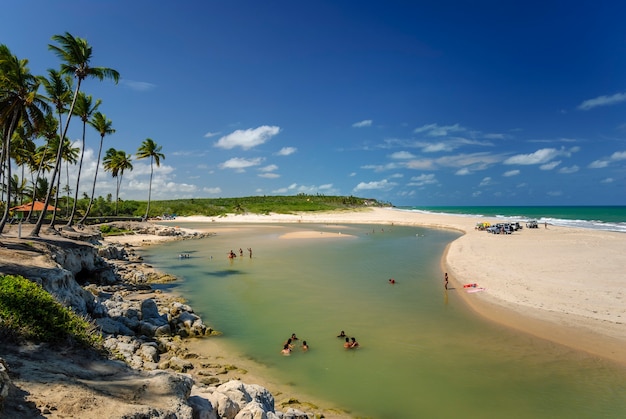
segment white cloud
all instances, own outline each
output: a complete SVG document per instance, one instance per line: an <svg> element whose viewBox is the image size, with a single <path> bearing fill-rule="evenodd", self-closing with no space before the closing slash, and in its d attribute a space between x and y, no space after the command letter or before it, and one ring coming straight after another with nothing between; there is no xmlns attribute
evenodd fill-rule
<svg viewBox="0 0 626 419"><path fill-rule="evenodd" d="M421 174L423 175L413 177L411 178L411 182L407 185L412 186L424 186L430 184L434 184L438 183L438 182L434 174Z"/></svg>
<svg viewBox="0 0 626 419"><path fill-rule="evenodd" d="M554 161L547 163L540 166L540 170L551 170L553 169L561 163L561 161Z"/></svg>
<svg viewBox="0 0 626 419"><path fill-rule="evenodd" d="M612 154L610 158L612 161L625 160L626 160L626 151L622 151L620 152L616 152Z"/></svg>
<svg viewBox="0 0 626 419"><path fill-rule="evenodd" d="M257 169L262 172L271 172L277 170L278 170L278 166L274 164L270 164L270 165Z"/></svg>
<svg viewBox="0 0 626 419"><path fill-rule="evenodd" d="M437 143L430 143L426 145L423 146L422 151L424 152L428 152L432 153L436 152L451 151L455 149L457 147L450 143L439 142Z"/></svg>
<svg viewBox="0 0 626 419"><path fill-rule="evenodd" d="M247 168L260 165L264 159L262 158L247 159L241 158L232 158L221 164L218 166L222 169L233 169L239 172L244 172L246 167Z"/></svg>
<svg viewBox="0 0 626 419"><path fill-rule="evenodd" d="M404 165L407 169L420 170L430 170L434 169L435 166L433 160L427 159L423 159L419 160L412 160L408 162L407 161Z"/></svg>
<svg viewBox="0 0 626 419"><path fill-rule="evenodd" d="M287 156L292 154L296 152L297 150L297 148L293 147L284 147L276 153L274 154L281 156Z"/></svg>
<svg viewBox="0 0 626 419"><path fill-rule="evenodd" d="M601 179L601 183L610 183L614 182L614 179L612 178L606 178L602 180Z"/></svg>
<svg viewBox="0 0 626 419"><path fill-rule="evenodd" d="M596 160L590 163L588 167L594 169L603 168L607 167L610 163L623 160L626 160L626 151L618 151L620 152L615 152L607 159L600 160Z"/></svg>
<svg viewBox="0 0 626 419"><path fill-rule="evenodd" d="M236 147L240 147L245 150L247 150L259 145L263 144L269 140L280 132L280 128L276 126L261 126L253 129L237 130L221 138L215 143L215 147L226 149L231 149Z"/></svg>
<svg viewBox="0 0 626 419"><path fill-rule="evenodd" d="M364 182L360 182L354 189L355 192L359 191L370 190L389 190L398 184L389 181L385 179L384 180L378 181Z"/></svg>
<svg viewBox="0 0 626 419"><path fill-rule="evenodd" d="M605 106L614 105L626 101L626 93L617 93L610 96L603 95L592 99L587 100L581 103L578 107L578 109L585 110L589 110L601 106Z"/></svg>
<svg viewBox="0 0 626 419"><path fill-rule="evenodd" d="M145 82L122 79L120 83L128 87L133 90L138 91L148 91L152 90L157 87L156 86L156 85L151 83Z"/></svg>
<svg viewBox="0 0 626 419"><path fill-rule="evenodd" d="M471 174L471 171L467 168L463 168L458 170L455 172L455 175L463 176Z"/></svg>
<svg viewBox="0 0 626 419"><path fill-rule="evenodd" d="M461 132L467 129L458 125L460 124L449 125L451 126L440 126L437 124L428 124L421 127L414 129L413 133L421 133L425 132L427 136L437 137L442 136L446 136L453 132Z"/></svg>
<svg viewBox="0 0 626 419"><path fill-rule="evenodd" d="M569 157L571 153L579 151L579 147L573 147L567 151L563 148L560 149L548 148L541 149L529 154L518 154L507 159L502 163L509 165L515 164L520 165L525 165L544 164L549 162L559 156L565 156Z"/></svg>
<svg viewBox="0 0 626 419"><path fill-rule="evenodd" d="M272 193L299 193L312 194L321 193L329 195L340 195L339 190L333 187L333 184L323 184L318 186L314 185L298 185L297 183L293 183L287 187L280 188L272 191Z"/></svg>
<svg viewBox="0 0 626 419"><path fill-rule="evenodd" d="M609 161L607 160L596 160L594 161L588 165L588 168L595 169L604 168L608 166L609 165Z"/></svg>
<svg viewBox="0 0 626 419"><path fill-rule="evenodd" d="M390 155L389 158L394 159L402 160L405 159L411 159L416 157L411 153L406 151L398 151L400 152L395 152Z"/></svg>
<svg viewBox="0 0 626 419"><path fill-rule="evenodd" d="M262 173L257 175L259 176L258 177L264 178L271 179L279 178L280 176L279 174L273 173Z"/></svg>
<svg viewBox="0 0 626 419"><path fill-rule="evenodd" d="M546 194L552 197L558 197L563 195L563 192L561 191L550 191Z"/></svg>
<svg viewBox="0 0 626 419"><path fill-rule="evenodd" d="M502 175L505 177L510 177L519 175L521 173L520 170L509 170L511 171L507 171Z"/></svg>
<svg viewBox="0 0 626 419"><path fill-rule="evenodd" d="M201 190L203 190L203 192L211 194L220 194L222 191L220 187L205 187Z"/></svg>
<svg viewBox="0 0 626 419"><path fill-rule="evenodd" d="M221 134L221 132L208 132L203 136L206 138L210 138Z"/></svg>
<svg viewBox="0 0 626 419"><path fill-rule="evenodd" d="M373 121L371 120L362 120L364 121L357 122L353 124L352 123L352 127L360 128L363 127L368 127L372 125Z"/></svg>
<svg viewBox="0 0 626 419"><path fill-rule="evenodd" d="M499 140L507 138L508 137L504 134L494 133L489 133L491 134L486 134L485 133L484 138L490 139L494 139Z"/></svg>
<svg viewBox="0 0 626 419"><path fill-rule="evenodd" d="M574 173L579 171L579 167L576 165L569 167L563 167L560 169L559 169L558 173L567 174L569 174Z"/></svg>
<svg viewBox="0 0 626 419"><path fill-rule="evenodd" d="M480 183L479 186L486 186L490 184L491 184L492 177L484 177Z"/></svg>

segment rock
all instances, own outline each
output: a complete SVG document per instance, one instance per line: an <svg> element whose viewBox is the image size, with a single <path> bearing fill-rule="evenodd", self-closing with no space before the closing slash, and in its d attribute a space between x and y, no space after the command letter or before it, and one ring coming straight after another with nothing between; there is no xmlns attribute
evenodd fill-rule
<svg viewBox="0 0 626 419"><path fill-rule="evenodd" d="M173 370L175 371L182 372L186 372L194 368L193 364L190 362L177 357L171 357L168 363L168 367Z"/></svg>
<svg viewBox="0 0 626 419"><path fill-rule="evenodd" d="M188 400L189 405L193 408L193 419L219 419L210 401L205 398L199 396L195 396L191 395Z"/></svg>
<svg viewBox="0 0 626 419"><path fill-rule="evenodd" d="M10 387L12 383L8 374L8 367L4 359L0 358L0 413L3 409L4 401L8 396Z"/></svg>

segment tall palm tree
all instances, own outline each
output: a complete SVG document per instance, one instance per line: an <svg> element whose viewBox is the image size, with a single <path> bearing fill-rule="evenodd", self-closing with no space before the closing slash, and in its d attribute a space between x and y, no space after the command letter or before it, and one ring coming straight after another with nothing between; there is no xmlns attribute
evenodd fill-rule
<svg viewBox="0 0 626 419"><path fill-rule="evenodd" d="M115 215L118 215L119 194L123 176L125 170L133 170L132 161L132 156L122 150L118 150L111 148L106 151L103 161L103 167L105 171L109 171L116 180L116 192Z"/></svg>
<svg viewBox="0 0 626 419"><path fill-rule="evenodd" d="M62 75L59 71L52 69L48 69L48 78L40 76L40 81L46 92L48 99L54 106L57 112L58 122L58 135L60 138L63 134L63 129L62 114L66 112L72 99L72 90L73 80L71 75ZM68 159L62 157L66 162L66 183L64 190L68 192L66 200L69 204L69 163ZM60 174L59 172L57 186L57 193L54 200L58 200L58 195L60 183ZM54 225L54 216L51 224Z"/></svg>
<svg viewBox="0 0 626 419"><path fill-rule="evenodd" d="M97 178L101 154L104 138L106 135L110 135L116 132L112 125L112 121L100 112L96 112L88 123L100 133L100 140L93 183L90 201L85 213L79 222L79 224L83 224L88 216L92 206L94 198Z"/></svg>
<svg viewBox="0 0 626 419"><path fill-rule="evenodd" d="M69 139L65 138L65 139L61 145L58 145L59 140L59 136L56 134L52 141L52 149L56 149L56 147L62 147L62 159L68 164L76 164L78 159L79 147L72 147L72 144ZM61 178L60 173L57 179L56 191L54 195L55 199L54 207L58 208L59 193L61 189L60 182ZM53 212L53 215L51 219L50 226L53 227L56 219L56 208Z"/></svg>
<svg viewBox="0 0 626 419"><path fill-rule="evenodd" d="M72 210L67 222L66 229L71 228L76 212L79 191L79 187L82 169L85 147L86 127L90 119L102 102L99 98L94 105L92 95L87 95L82 92L80 92L75 103L73 114L80 117L83 123L81 152L78 167L75 191L75 197Z"/></svg>
<svg viewBox="0 0 626 419"><path fill-rule="evenodd" d="M51 38L60 45L54 45L50 44L49 47L62 61L61 68L61 74L73 75L77 80L76 86L72 102L68 111L68 117L61 138L65 138L68 130L74 106L83 80L89 77L94 77L100 80L111 79L116 83L119 81L119 73L114 69L102 67L93 67L89 64L92 58L92 48L85 39L75 37L68 32L63 35L55 35ZM51 189L46 197L44 208L35 226L31 232L31 236L38 236L45 217L51 194ZM61 149L59 149L56 158L55 172L53 175L53 180L58 172L61 159ZM49 187L52 189L53 185Z"/></svg>
<svg viewBox="0 0 626 419"><path fill-rule="evenodd" d="M161 153L162 146L157 145L151 138L146 138L138 149L136 156L138 160L139 159L150 158L150 166L151 170L150 174L149 191L148 202L146 212L143 218L144 222L148 219L150 207L151 197L151 189L153 174L153 163L155 163L157 167L160 167L160 160L165 159L165 155Z"/></svg>
<svg viewBox="0 0 626 419"><path fill-rule="evenodd" d="M0 126L4 136L4 143L0 160L0 167L5 168L6 172L4 178L7 185L7 196L11 196L11 140L18 124L22 124L28 129L32 129L43 120L44 111L48 111L48 106L41 95L37 93L39 82L36 77L31 74L27 66L28 60L24 59L20 60L12 53L6 45L2 44L0 48ZM6 204L0 224L0 233L4 230L9 214L9 205Z"/></svg>

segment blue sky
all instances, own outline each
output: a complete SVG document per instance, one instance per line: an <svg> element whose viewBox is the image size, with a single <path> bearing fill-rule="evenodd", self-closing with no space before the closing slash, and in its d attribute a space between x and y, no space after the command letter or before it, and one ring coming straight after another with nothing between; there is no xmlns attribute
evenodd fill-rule
<svg viewBox="0 0 626 419"><path fill-rule="evenodd" d="M4 4L0 38L19 58L28 58L31 71L40 75L60 64L47 47L52 35L66 32L87 39L95 51L92 65L116 68L122 76L119 84L89 80L82 84L85 92L103 100L100 111L112 120L117 133L105 139L105 145L134 153L146 137L162 145L165 157L153 180L153 199L298 194L351 195L374 198L401 205L626 205L626 2L618 1L265 1L23 1ZM149 163L134 160L134 170L125 174L120 197L147 200ZM93 172L99 136L91 129L87 137L85 176ZM114 193L115 184L110 175L100 172L98 194ZM72 140L80 139L81 124L75 119L70 135ZM80 188L88 191L91 185L86 180Z"/></svg>

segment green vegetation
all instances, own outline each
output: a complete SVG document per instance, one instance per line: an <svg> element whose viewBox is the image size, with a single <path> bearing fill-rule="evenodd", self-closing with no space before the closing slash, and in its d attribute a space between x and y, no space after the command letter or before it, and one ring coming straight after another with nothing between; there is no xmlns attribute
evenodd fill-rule
<svg viewBox="0 0 626 419"><path fill-rule="evenodd" d="M298 194L294 196L257 196L234 198L188 199L180 200L153 201L151 205L150 216L153 217L165 214L175 214L181 216L199 215L210 216L221 216L229 213L240 214L248 213L261 214L277 213L284 214L299 212L329 211L340 210L354 210L355 208L389 206L375 200L353 197Z"/></svg>
<svg viewBox="0 0 626 419"><path fill-rule="evenodd" d="M149 218L167 215L189 216L196 215L215 217L223 216L227 214L267 214L271 213L286 214L301 212L352 210L360 208L391 206L391 204L380 202L376 200L349 196L333 196L300 194L293 196L257 196L230 198L196 198L172 200L151 201L150 205ZM105 197L98 197L94 199L86 224L114 221L116 216L127 219L133 217L140 219L145 216L147 208L147 201L120 200L116 203L113 197L110 193ZM64 222L68 215L65 208L72 208L73 200L66 204L67 197L60 197L57 214L58 222ZM91 198L85 195L77 203L77 214L85 214Z"/></svg>
<svg viewBox="0 0 626 419"><path fill-rule="evenodd" d="M0 338L5 339L9 337L43 342L58 343L70 342L88 346L99 347L102 341L101 335L97 333L94 325L68 308L59 303L39 285L20 276L0 276Z"/></svg>

